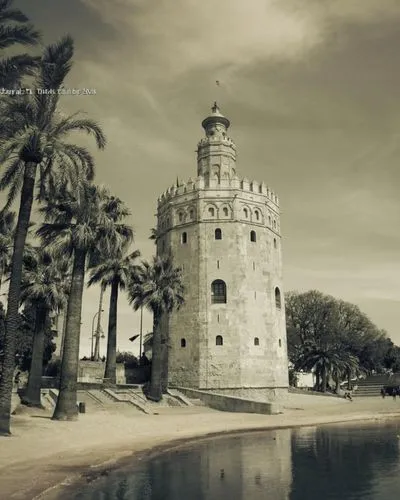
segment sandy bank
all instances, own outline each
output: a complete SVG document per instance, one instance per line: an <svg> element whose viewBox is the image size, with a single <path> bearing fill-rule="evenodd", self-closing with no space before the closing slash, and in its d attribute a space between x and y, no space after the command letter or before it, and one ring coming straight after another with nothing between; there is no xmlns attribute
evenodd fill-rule
<svg viewBox="0 0 400 500"><path fill-rule="evenodd" d="M0 438L0 498L11 499L32 499L55 485L67 480L75 479L85 472L99 473L102 469L111 467L123 458L179 440L186 440L208 435L242 431L289 427L364 420L377 420L395 417L400 419L400 400L373 398L356 399L353 403L335 398L294 395L286 405L298 409L287 409L284 414L272 416L221 412L202 407L172 408L160 408L159 415L146 415L133 412L99 412L81 415L78 422L54 422L50 420L50 413L42 410L25 412L13 417L13 437ZM53 493L39 498L56 498Z"/></svg>

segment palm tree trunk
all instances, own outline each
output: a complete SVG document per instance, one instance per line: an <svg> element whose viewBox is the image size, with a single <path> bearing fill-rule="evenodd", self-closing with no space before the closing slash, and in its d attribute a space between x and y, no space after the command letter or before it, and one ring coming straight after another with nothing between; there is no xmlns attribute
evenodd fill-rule
<svg viewBox="0 0 400 500"><path fill-rule="evenodd" d="M86 251L75 249L74 260L71 282L71 288L68 303L66 328L61 366L59 393L52 420L76 420L78 415L77 406L77 383L79 363L79 351L82 299L84 287L86 256Z"/></svg>
<svg viewBox="0 0 400 500"><path fill-rule="evenodd" d="M105 378L112 384L116 384L116 355L117 333L117 308L119 284L118 280L114 279L111 286L109 313L108 333L107 348L107 356L105 372Z"/></svg>
<svg viewBox="0 0 400 500"><path fill-rule="evenodd" d="M22 403L31 406L36 406L41 407L41 385L43 369L43 359L44 347L45 331L48 315L48 310L43 308L38 308L36 312L35 331L33 340L32 357L27 388L22 399Z"/></svg>
<svg viewBox="0 0 400 500"><path fill-rule="evenodd" d="M316 381L315 386L316 391L319 391L320 389L320 373L318 368L315 373L316 377Z"/></svg>
<svg viewBox="0 0 400 500"><path fill-rule="evenodd" d="M326 392L327 388L327 370L326 366L323 366L322 369L322 375L321 388L321 392Z"/></svg>
<svg viewBox="0 0 400 500"><path fill-rule="evenodd" d="M337 372L334 377L335 381L335 393L337 394L339 392L340 382L339 375Z"/></svg>
<svg viewBox="0 0 400 500"><path fill-rule="evenodd" d="M101 324L101 315L103 308L103 303L104 289L102 285L101 287L98 313L96 331L96 336L94 352L94 361L99 361L100 359L100 346Z"/></svg>
<svg viewBox="0 0 400 500"><path fill-rule="evenodd" d="M15 360L16 342L18 330L19 316L20 294L23 264L23 256L26 239L28 231L33 201L37 164L30 162L25 165L24 176L21 194L20 205L17 224L14 237L14 246L11 265L11 271L8 295L8 299L6 321L6 332L4 342L4 348L2 372L2 376L0 382L0 435L6 435L10 434L10 419L14 369L15 367Z"/></svg>
<svg viewBox="0 0 400 500"><path fill-rule="evenodd" d="M162 398L161 381L162 383L162 356L161 333L161 327L159 319L159 314L154 312L153 329L152 363L151 370L151 375L150 390L148 398L154 401L160 401Z"/></svg>
<svg viewBox="0 0 400 500"><path fill-rule="evenodd" d="M168 320L166 312L162 320L164 322L162 326L162 336L161 340L162 356L162 376L161 389L163 394L166 394L168 389L169 374L168 365L169 359L169 355Z"/></svg>
<svg viewBox="0 0 400 500"><path fill-rule="evenodd" d="M351 390L351 371L349 368L347 371L347 379L348 377L347 383L348 381L347 388L349 390Z"/></svg>

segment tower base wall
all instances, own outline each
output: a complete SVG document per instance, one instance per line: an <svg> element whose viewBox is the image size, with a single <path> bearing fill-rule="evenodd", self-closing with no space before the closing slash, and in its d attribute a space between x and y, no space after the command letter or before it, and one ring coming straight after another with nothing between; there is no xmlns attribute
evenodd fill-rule
<svg viewBox="0 0 400 500"><path fill-rule="evenodd" d="M285 401L288 397L288 387L243 387L241 388L220 388L216 389L194 388L193 389L206 393L223 395L235 397L258 402L266 402ZM184 387L190 388L186 384Z"/></svg>

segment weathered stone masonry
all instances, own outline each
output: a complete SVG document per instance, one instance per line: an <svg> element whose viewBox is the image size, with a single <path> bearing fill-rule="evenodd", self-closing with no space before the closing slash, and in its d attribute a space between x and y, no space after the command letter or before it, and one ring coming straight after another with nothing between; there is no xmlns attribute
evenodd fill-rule
<svg viewBox="0 0 400 500"><path fill-rule="evenodd" d="M236 172L236 146L227 134L230 123L220 112L215 103L211 115L202 122L206 137L198 143L197 158L197 178L182 185L170 187L158 200L158 228L157 253L161 255L171 251L176 265L182 267L185 289L185 306L171 315L168 322L169 338L169 362L170 384L264 400L286 391L288 386L288 368L284 302L282 286L282 257L278 198L265 184L239 178Z"/></svg>

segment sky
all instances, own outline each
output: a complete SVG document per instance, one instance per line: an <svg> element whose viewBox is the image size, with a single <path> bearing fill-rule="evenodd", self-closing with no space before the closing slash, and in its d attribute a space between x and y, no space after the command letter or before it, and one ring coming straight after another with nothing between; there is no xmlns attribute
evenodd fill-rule
<svg viewBox="0 0 400 500"><path fill-rule="evenodd" d="M196 176L196 147L204 132L200 126L215 99L231 122L230 134L238 148L237 171L244 177L266 182L279 195L282 212L281 220L285 291L315 289L356 304L381 328L386 329L393 341L400 345L400 196L400 68L398 60L400 8L399 0L266 0L202 0L16 0L15 5L22 9L43 33L43 43L53 42L67 32L73 36L76 46L73 68L66 83L68 87L95 89L95 95L65 96L60 103L67 114L81 109L101 124L109 142L105 152L97 152L91 139L83 139L96 157L96 182L106 185L131 207L136 246L148 260L155 251L149 238L150 228L154 227L157 197L179 178L183 181ZM123 296L119 306L119 349L139 351L139 343L132 344L126 339L138 332L140 319ZM82 320L81 354L89 354L92 322L98 306L99 288L85 290ZM144 314L144 332L151 331L151 316ZM102 329L107 330L107 306Z"/></svg>

